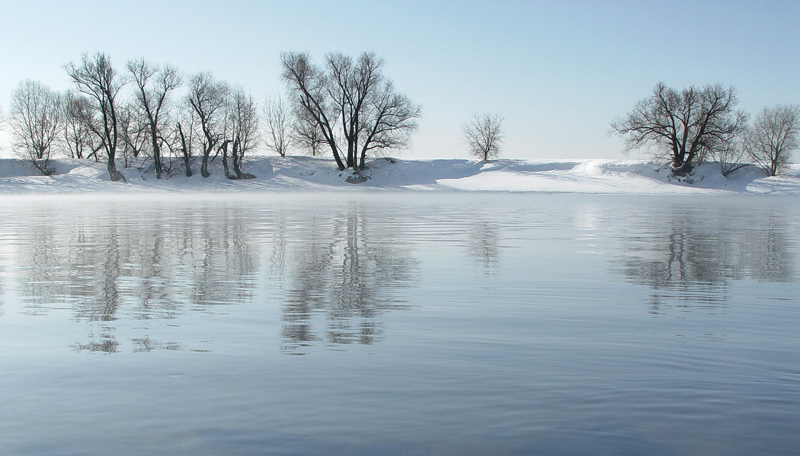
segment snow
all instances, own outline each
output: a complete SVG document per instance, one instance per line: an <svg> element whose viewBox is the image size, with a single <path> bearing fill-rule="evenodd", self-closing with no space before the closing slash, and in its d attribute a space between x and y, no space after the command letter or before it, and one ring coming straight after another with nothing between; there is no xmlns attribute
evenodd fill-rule
<svg viewBox="0 0 800 456"><path fill-rule="evenodd" d="M256 179L232 180L224 178L220 161L211 164L211 178L203 179L199 174L199 165L195 163L191 179L179 174L158 181L147 163L143 163L138 167L120 168L128 182L109 182L105 164L91 161L60 159L50 161L56 172L53 176L41 176L31 163L17 159L0 159L0 194L161 193L181 192L198 193L254 192L407 191L512 192L669 195L676 194L755 194L800 195L800 166L794 164L783 176L769 177L755 167L742 168L729 178L722 176L718 163L700 164L688 178L676 179L666 164L633 160L522 160L500 159L487 162L454 159L410 160L383 158L370 161L367 168L358 175L349 170L340 172L331 158L293 157L255 157L247 160L242 169L255 175ZM180 165L173 167L180 172Z"/></svg>

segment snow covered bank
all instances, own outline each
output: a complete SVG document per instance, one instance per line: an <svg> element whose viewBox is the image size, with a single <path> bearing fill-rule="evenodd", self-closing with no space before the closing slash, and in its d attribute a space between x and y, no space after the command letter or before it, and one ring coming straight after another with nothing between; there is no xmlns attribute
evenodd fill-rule
<svg viewBox="0 0 800 456"><path fill-rule="evenodd" d="M422 160L376 159L357 177L350 171L339 172L332 159L304 157L251 157L244 165L245 171L256 175L256 179L230 180L224 178L221 165L215 162L211 168L212 176L206 180L197 174L189 179L179 174L159 181L150 170L133 167L121 170L128 182L109 182L104 164L81 160L54 160L50 162L57 172L52 176L41 176L29 162L13 159L0 159L0 194L187 192L195 193L289 191L484 191L607 194L759 194L800 195L800 166L794 164L784 176L766 178L763 172L755 168L742 169L730 178L723 177L717 164L702 164L686 179L677 180L671 176L668 165L634 160L575 160L553 161L529 160L498 160L487 163L456 159Z"/></svg>

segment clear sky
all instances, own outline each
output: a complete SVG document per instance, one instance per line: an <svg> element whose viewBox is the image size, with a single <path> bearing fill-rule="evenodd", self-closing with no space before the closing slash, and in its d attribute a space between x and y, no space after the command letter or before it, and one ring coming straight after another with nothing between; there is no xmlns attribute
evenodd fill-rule
<svg viewBox="0 0 800 456"><path fill-rule="evenodd" d="M753 114L765 106L781 103L800 103L800 1L483 1L360 1L202 1L198 0L70 1L0 0L0 105L7 115L11 92L23 79L36 79L59 91L70 87L63 65L80 59L81 53L107 52L120 72L128 59L143 57L155 63L169 62L186 74L209 70L218 78L243 87L258 99L286 92L279 73L281 51L308 51L318 63L328 51L339 51L355 56L367 49L386 59L385 74L423 110L419 132L414 136L412 148L399 156L427 158L468 157L459 127L475 112L500 112L505 118L506 141L501 156L509 158L622 158L623 145L620 139L608 135L610 120L623 115L660 80L675 88L716 83L737 87L741 108Z"/></svg>

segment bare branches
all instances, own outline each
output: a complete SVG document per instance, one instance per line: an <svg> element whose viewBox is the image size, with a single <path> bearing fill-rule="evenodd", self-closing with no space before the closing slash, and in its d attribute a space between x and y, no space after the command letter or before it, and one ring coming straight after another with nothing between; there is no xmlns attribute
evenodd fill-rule
<svg viewBox="0 0 800 456"><path fill-rule="evenodd" d="M127 68L136 86L135 94L136 106L142 112L152 152L157 179L162 179L163 167L161 149L166 134L165 128L169 124L168 120L169 98L172 92L179 88L182 83L182 78L177 69L169 65L157 66L150 64L143 59L127 62Z"/></svg>
<svg viewBox="0 0 800 456"><path fill-rule="evenodd" d="M241 165L245 153L253 148L259 140L259 121L257 105L251 94L246 94L243 89L239 88L232 93L229 106L231 126L232 155L234 172L237 179L247 178L251 178L256 176L242 172Z"/></svg>
<svg viewBox="0 0 800 456"><path fill-rule="evenodd" d="M264 138L265 146L282 157L285 157L292 142L292 124L290 116L289 108L285 102L279 96L274 98L270 97L267 98L262 108L262 115L266 134Z"/></svg>
<svg viewBox="0 0 800 456"><path fill-rule="evenodd" d="M10 118L14 145L20 153L29 158L39 171L46 176L52 174L53 170L48 167L52 147L58 140L63 123L63 114L60 95L38 81L26 80L21 83L12 95Z"/></svg>
<svg viewBox="0 0 800 456"><path fill-rule="evenodd" d="M205 178L209 177L208 166L209 157L212 150L222 142L224 134L224 110L230 89L226 83L215 81L211 73L200 73L195 75L190 79L189 92L186 97L186 102L197 116L198 125L201 130L203 151L201 166L201 175Z"/></svg>
<svg viewBox="0 0 800 456"><path fill-rule="evenodd" d="M738 101L735 88L725 88L719 84L708 86L698 89L692 86L679 92L659 82L655 87L651 96L638 102L632 111L624 118L613 121L611 127L613 132L626 137L627 150L651 146L655 148L657 154L665 154L671 158L673 169L681 173L690 171L694 162L700 162L706 157L728 148L735 137L745 126L748 117L742 112L734 110Z"/></svg>
<svg viewBox="0 0 800 456"><path fill-rule="evenodd" d="M80 65L69 63L65 68L77 91L93 99L93 108L98 114L98 123L89 125L99 137L107 155L108 160L107 167L110 179L116 181L125 178L117 171L115 162L117 147L119 139L117 106L116 98L125 82L117 77L117 72L112 68L110 57L103 53L99 53L91 58L86 54L82 56Z"/></svg>
<svg viewBox="0 0 800 456"><path fill-rule="evenodd" d="M371 53L364 53L356 60L339 53L327 54L325 70L311 64L306 53L283 53L282 57L283 77L287 83L299 126L296 130L313 145L318 132L330 147L339 169L352 168L356 170L364 167L367 152L384 149L406 147L411 133L417 129L416 119L420 114L420 107L415 105L404 95L397 94L391 82L384 77L382 71L384 61Z"/></svg>
<svg viewBox="0 0 800 456"><path fill-rule="evenodd" d="M749 155L755 163L771 176L775 176L787 165L791 152L799 148L798 139L800 132L800 105L778 105L770 108L764 108L755 119L753 126L747 138L747 146Z"/></svg>
<svg viewBox="0 0 800 456"><path fill-rule="evenodd" d="M421 114L421 108L413 103L406 95L396 93L391 81L385 81L382 88L369 98L367 122L364 128L364 139L361 154L361 162L359 166L363 167L367 152L374 150L398 149L407 147L410 141L410 135L418 129L417 119Z"/></svg>
<svg viewBox="0 0 800 456"><path fill-rule="evenodd" d="M472 155L484 161L486 161L499 155L503 138L502 126L503 118L499 113L490 114L488 113L475 113L471 119L462 126L463 138L467 144Z"/></svg>

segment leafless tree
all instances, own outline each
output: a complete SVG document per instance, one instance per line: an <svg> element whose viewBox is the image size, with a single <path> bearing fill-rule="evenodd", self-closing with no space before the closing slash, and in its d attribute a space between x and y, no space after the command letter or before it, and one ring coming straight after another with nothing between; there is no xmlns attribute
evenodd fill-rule
<svg viewBox="0 0 800 456"><path fill-rule="evenodd" d="M367 114L365 118L364 130L361 135L360 168L364 167L367 153L408 147L410 140L410 135L419 128L416 120L421 116L421 106L413 104L406 95L397 93L391 81L383 81L382 85L367 99Z"/></svg>
<svg viewBox="0 0 800 456"><path fill-rule="evenodd" d="M649 97L639 101L628 115L611 123L612 132L626 137L628 150L650 146L655 147L657 155L665 154L670 157L675 174L684 174L690 172L694 164L724 148L728 147L733 138L745 127L747 120L746 113L734 110L738 102L736 91L733 87L725 88L721 85L708 85L701 89L693 86L679 91L668 87L663 83L658 83Z"/></svg>
<svg viewBox="0 0 800 456"><path fill-rule="evenodd" d="M89 99L79 95L75 90L67 90L63 96L64 125L63 130L65 146L71 158L76 158L80 159L93 157L98 160L97 152L103 147L99 137L93 134L97 127L92 128L89 124L95 122L94 115Z"/></svg>
<svg viewBox="0 0 800 456"><path fill-rule="evenodd" d="M139 109L135 104L128 102L118 104L118 108L119 130L122 141L122 157L124 161L124 167L129 167L131 162L142 155L147 146L148 140L148 130L147 121L143 111Z"/></svg>
<svg viewBox="0 0 800 456"><path fill-rule="evenodd" d="M499 113L477 113L468 121L462 125L463 138L470 150L470 154L484 161L498 157L503 139L502 123L504 119Z"/></svg>
<svg viewBox="0 0 800 456"><path fill-rule="evenodd" d="M755 163L771 176L775 176L787 165L791 153L799 147L798 138L800 131L800 105L778 105L773 107L764 108L755 119L747 141L748 153Z"/></svg>
<svg viewBox="0 0 800 456"><path fill-rule="evenodd" d="M195 145L196 119L197 117L193 109L188 109L181 109L179 113L175 128L172 132L172 137L168 144L175 155L179 155L184 165L184 169L186 177L192 177L191 165L194 157L193 152Z"/></svg>
<svg viewBox="0 0 800 456"><path fill-rule="evenodd" d="M120 138L117 107L117 97L124 83L118 76L111 63L110 57L103 53L98 53L90 58L86 53L82 56L80 64L68 63L65 68L77 91L89 97L93 103L93 109L97 114L97 122L93 122L87 125L100 139L107 156L107 170L112 181L124 180L124 176L116 169L116 158L117 148Z"/></svg>
<svg viewBox="0 0 800 456"><path fill-rule="evenodd" d="M205 178L209 177L208 164L211 152L217 147L221 146L224 139L224 129L225 125L224 118L227 101L230 90L227 84L221 81L215 81L211 73L200 73L191 77L189 85L189 92L185 101L190 105L197 117L197 124L202 135L201 141L202 145L201 175Z"/></svg>
<svg viewBox="0 0 800 456"><path fill-rule="evenodd" d="M280 96L267 98L262 108L262 114L265 132L264 142L266 147L282 157L285 157L293 139L292 132L292 124L289 109L287 105Z"/></svg>
<svg viewBox="0 0 800 456"><path fill-rule="evenodd" d="M745 129L739 134L738 134L729 142L725 146L718 149L715 154L715 157L720 166L721 173L726 177L738 170L743 168L749 164L748 158L749 158L746 146L746 138L749 133L749 129Z"/></svg>
<svg viewBox="0 0 800 456"><path fill-rule="evenodd" d="M232 126L232 159L235 178L239 179L256 177L251 174L245 173L241 170L242 161L246 152L254 148L259 139L259 121L257 105L255 101L251 95L247 94L240 87L233 92L231 97L229 106Z"/></svg>
<svg viewBox="0 0 800 456"><path fill-rule="evenodd" d="M63 118L60 95L38 81L28 80L21 82L12 95L10 118L14 145L18 152L28 158L43 175L50 175L55 171L49 167L52 146L58 141L63 122Z"/></svg>
<svg viewBox="0 0 800 456"><path fill-rule="evenodd" d="M150 144L156 176L160 180L163 172L162 154L161 150L165 140L166 130L169 121L170 95L181 86L182 79L177 69L169 65L158 66L149 63L142 59L130 61L126 65L136 86L135 93L136 105L143 115L146 122L147 132Z"/></svg>
<svg viewBox="0 0 800 456"><path fill-rule="evenodd" d="M292 103L301 111L305 112L319 128L325 141L329 145L340 171L350 167L357 171L364 166L366 152L389 148L406 146L408 137L417 127L415 120L420 114L419 107L411 103L405 95L396 94L393 86L382 73L384 62L373 53L364 53L356 60L339 53L327 54L325 69L312 64L307 53L282 53L283 76L288 85Z"/></svg>
<svg viewBox="0 0 800 456"><path fill-rule="evenodd" d="M320 149L326 142L324 136L320 127L310 114L304 110L293 109L293 119L291 127L291 142L295 144L312 156L316 156L320 153Z"/></svg>

